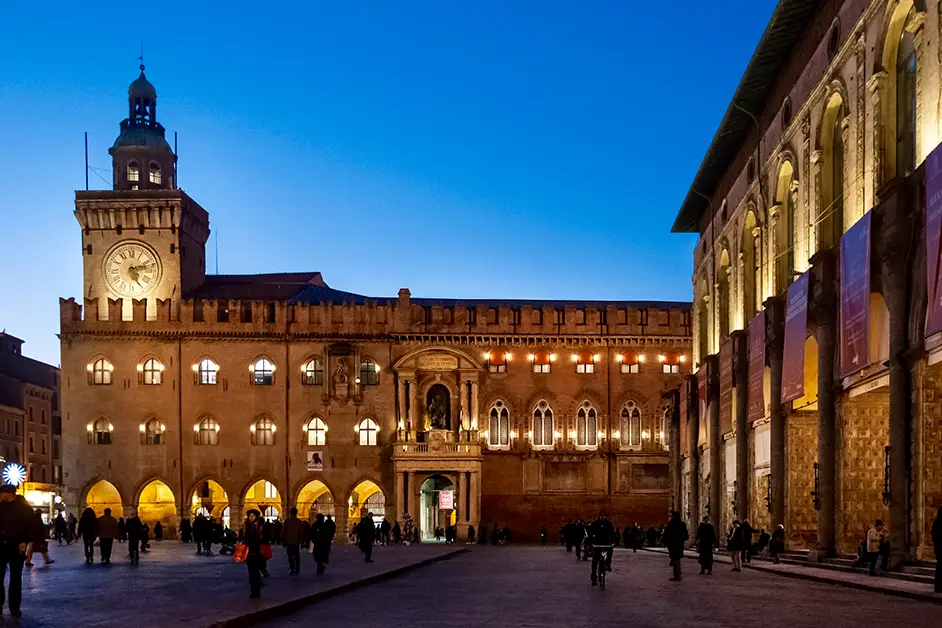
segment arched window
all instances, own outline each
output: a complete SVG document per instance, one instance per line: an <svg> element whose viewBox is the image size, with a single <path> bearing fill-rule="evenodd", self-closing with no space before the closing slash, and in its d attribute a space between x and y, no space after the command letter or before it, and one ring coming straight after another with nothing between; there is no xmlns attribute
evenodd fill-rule
<svg viewBox="0 0 942 628"><path fill-rule="evenodd" d="M103 417L99 417L94 423L89 425L88 429L90 437L90 443L97 445L108 445L112 444L112 438L113 426L108 420Z"/></svg>
<svg viewBox="0 0 942 628"><path fill-rule="evenodd" d="M822 185L821 204L819 215L815 217L815 236L817 247L813 252L838 246L843 230L845 167L844 124L847 117L847 109L839 92L835 91L828 99L822 119L820 133L820 141L825 163L822 172Z"/></svg>
<svg viewBox="0 0 942 628"><path fill-rule="evenodd" d="M585 401L579 409L577 413L576 422L576 447L584 449L595 449L598 445L598 419L596 410L589 401Z"/></svg>
<svg viewBox="0 0 942 628"><path fill-rule="evenodd" d="M196 436L196 445L218 445L218 436L220 429L218 422L213 417L205 417L195 426Z"/></svg>
<svg viewBox="0 0 942 628"><path fill-rule="evenodd" d="M379 378L380 366L370 358L366 358L361 362L358 381L361 386L376 386L379 382Z"/></svg>
<svg viewBox="0 0 942 628"><path fill-rule="evenodd" d="M915 36L910 26L915 17L915 6L913 6L906 17L900 37L896 61L896 138L897 176L904 177L914 171L916 162L916 57Z"/></svg>
<svg viewBox="0 0 942 628"><path fill-rule="evenodd" d="M794 171L793 165L788 160L782 164L779 175L776 198L780 206L775 233L775 293L780 295L784 293L793 280L794 260L794 246L795 216L796 210L793 191Z"/></svg>
<svg viewBox="0 0 942 628"><path fill-rule="evenodd" d="M730 328L730 316L729 303L731 272L731 268L728 250L724 248L721 254L719 274L718 297L717 312L719 324L719 333L721 339L728 336Z"/></svg>
<svg viewBox="0 0 942 628"><path fill-rule="evenodd" d="M492 449L508 449L510 445L510 430L509 411L502 401L498 401L490 408L488 423L488 446Z"/></svg>
<svg viewBox="0 0 942 628"><path fill-rule="evenodd" d="M273 374L275 370L275 366L266 358L260 358L253 363L250 367L252 374L252 384L262 386L269 386L273 384Z"/></svg>
<svg viewBox="0 0 942 628"><path fill-rule="evenodd" d="M534 409L532 429L532 446L536 449L551 449L555 446L554 421L553 413L546 400L541 400Z"/></svg>
<svg viewBox="0 0 942 628"><path fill-rule="evenodd" d="M379 427L371 418L366 418L360 422L357 429L359 438L358 441L360 446L376 446Z"/></svg>
<svg viewBox="0 0 942 628"><path fill-rule="evenodd" d="M140 168L139 164L135 161L130 161L127 166L127 180L130 182L139 182L140 178Z"/></svg>
<svg viewBox="0 0 942 628"><path fill-rule="evenodd" d="M323 420L318 417L313 417L306 426L307 438L307 445L320 447L326 445L326 439L327 427Z"/></svg>
<svg viewBox="0 0 942 628"><path fill-rule="evenodd" d="M504 351L498 351L489 351L484 354L488 365L488 371L492 373L502 373L507 372L508 364L511 358L510 354Z"/></svg>
<svg viewBox="0 0 942 628"><path fill-rule="evenodd" d="M141 426L142 440L142 444L149 445L159 445L163 443L163 434L165 430L165 426L156 418L152 418Z"/></svg>
<svg viewBox="0 0 942 628"><path fill-rule="evenodd" d="M544 351L540 351L529 355L528 358L532 364L532 369L534 373L545 374L551 372L551 365L556 359L556 354L552 354Z"/></svg>
<svg viewBox="0 0 942 628"><path fill-rule="evenodd" d="M621 440L623 447L632 448L640 448L642 443L641 412L637 404L633 401L629 401L623 407L621 411Z"/></svg>
<svg viewBox="0 0 942 628"><path fill-rule="evenodd" d="M196 367L198 378L197 380L199 385L215 385L217 382L217 373L219 369L218 365L213 360L208 358L205 358L200 361Z"/></svg>
<svg viewBox="0 0 942 628"><path fill-rule="evenodd" d="M302 366L302 384L312 386L321 386L324 382L324 367L320 360L315 358L316 359L312 359Z"/></svg>
<svg viewBox="0 0 942 628"><path fill-rule="evenodd" d="M148 358L139 368L141 375L141 382L145 385L157 385L161 384L164 367L161 362L154 358Z"/></svg>
<svg viewBox="0 0 942 628"><path fill-rule="evenodd" d="M161 171L160 167L157 163L151 162L149 169L149 181L151 184L160 185L162 181Z"/></svg>
<svg viewBox="0 0 942 628"><path fill-rule="evenodd" d="M636 374L640 373L640 364L643 360L640 354L633 352L627 352L616 355L616 361L620 363L621 365L620 369L623 374Z"/></svg>
<svg viewBox="0 0 942 628"><path fill-rule="evenodd" d="M577 354L573 354L572 359L576 365L576 372L580 374L591 374L595 373L595 365L600 357L598 354L594 354L588 351L582 351Z"/></svg>
<svg viewBox="0 0 942 628"><path fill-rule="evenodd" d="M741 240L741 249L743 257L743 273L742 277L743 289L743 322L747 324L761 307L761 296L759 296L761 283L760 272L760 259L761 243L756 233L758 232L755 214L750 210L746 215Z"/></svg>
<svg viewBox="0 0 942 628"><path fill-rule="evenodd" d="M272 446L274 443L276 428L274 421L268 417L261 417L252 425L250 429L252 436L252 444L260 446Z"/></svg>
<svg viewBox="0 0 942 628"><path fill-rule="evenodd" d="M115 367L106 358L97 358L92 364L88 365L89 379L89 383L96 385L110 385L112 382L112 374Z"/></svg>

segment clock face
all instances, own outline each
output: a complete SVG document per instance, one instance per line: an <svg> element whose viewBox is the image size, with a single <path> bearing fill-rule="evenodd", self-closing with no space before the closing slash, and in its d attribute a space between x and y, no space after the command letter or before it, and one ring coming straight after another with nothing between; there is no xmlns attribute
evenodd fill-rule
<svg viewBox="0 0 942 628"><path fill-rule="evenodd" d="M125 297L140 298L153 290L157 285L160 275L159 261L155 252L149 247L140 242L130 241L119 244L109 252L105 259L103 271L106 283L111 291L118 295Z"/></svg>

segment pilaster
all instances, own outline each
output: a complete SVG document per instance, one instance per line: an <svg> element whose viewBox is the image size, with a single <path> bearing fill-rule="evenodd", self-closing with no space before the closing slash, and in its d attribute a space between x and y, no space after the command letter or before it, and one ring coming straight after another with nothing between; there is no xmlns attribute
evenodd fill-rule
<svg viewBox="0 0 942 628"><path fill-rule="evenodd" d="M765 301L766 319L766 347L767 359L770 370L770 397L769 401L770 423L770 481L772 497L771 527L785 524L785 427L781 401L781 391L783 360L784 332L784 300L780 297L771 297Z"/></svg>
<svg viewBox="0 0 942 628"><path fill-rule="evenodd" d="M748 336L744 330L736 330L731 335L733 346L733 384L736 391L736 401L734 409L734 426L736 442L736 512L739 517L747 518L750 511L749 488L751 484L749 471L750 467L749 452L749 428L747 412L748 391Z"/></svg>

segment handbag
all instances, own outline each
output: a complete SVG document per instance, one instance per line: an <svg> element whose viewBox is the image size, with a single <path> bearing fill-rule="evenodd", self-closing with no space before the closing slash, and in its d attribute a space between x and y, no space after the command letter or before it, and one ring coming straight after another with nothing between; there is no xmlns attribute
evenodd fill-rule
<svg viewBox="0 0 942 628"><path fill-rule="evenodd" d="M235 547L232 556L233 560L238 563L242 563L246 561L248 554L248 549L247 545L241 543L237 543Z"/></svg>
<svg viewBox="0 0 942 628"><path fill-rule="evenodd" d="M265 560L269 560L273 557L271 544L267 543L260 544L260 552Z"/></svg>

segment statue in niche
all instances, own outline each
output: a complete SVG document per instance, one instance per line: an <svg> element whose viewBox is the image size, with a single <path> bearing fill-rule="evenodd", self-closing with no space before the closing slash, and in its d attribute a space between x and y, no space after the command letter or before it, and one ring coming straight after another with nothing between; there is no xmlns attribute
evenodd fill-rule
<svg viewBox="0 0 942 628"><path fill-rule="evenodd" d="M450 394L448 390L444 385L436 384L430 388L427 394L427 411L429 418L431 429L451 429L450 410Z"/></svg>
<svg viewBox="0 0 942 628"><path fill-rule="evenodd" d="M338 366L335 372L333 380L337 384L346 384L348 380L347 371L347 362L345 357L341 357L338 362Z"/></svg>

